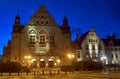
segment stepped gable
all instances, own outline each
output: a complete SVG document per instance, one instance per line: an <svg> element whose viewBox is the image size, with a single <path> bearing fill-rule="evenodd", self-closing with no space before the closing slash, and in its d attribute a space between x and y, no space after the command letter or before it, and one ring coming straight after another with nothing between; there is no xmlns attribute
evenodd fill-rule
<svg viewBox="0 0 120 79"><path fill-rule="evenodd" d="M47 10L45 6L43 5L41 5L31 18L28 23L29 25L33 25L44 26L49 26L47 25L52 26L58 25L56 23L50 14Z"/></svg>

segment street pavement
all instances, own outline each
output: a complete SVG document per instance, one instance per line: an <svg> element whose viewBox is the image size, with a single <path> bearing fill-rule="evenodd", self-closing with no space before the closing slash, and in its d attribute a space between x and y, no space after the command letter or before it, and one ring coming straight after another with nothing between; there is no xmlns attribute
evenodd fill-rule
<svg viewBox="0 0 120 79"><path fill-rule="evenodd" d="M120 72L85 72L81 73L72 73L62 74L56 75L58 74L52 75L48 75L50 74L45 75L35 74L37 75L30 74L29 73L27 77L27 75L13 76L5 75L7 76L0 76L0 79L120 79Z"/></svg>

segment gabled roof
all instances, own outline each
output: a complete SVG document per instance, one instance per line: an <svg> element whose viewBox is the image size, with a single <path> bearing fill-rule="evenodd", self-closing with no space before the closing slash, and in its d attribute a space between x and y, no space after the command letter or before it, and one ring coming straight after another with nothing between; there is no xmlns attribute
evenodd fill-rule
<svg viewBox="0 0 120 79"><path fill-rule="evenodd" d="M45 6L43 5L41 5L31 18L28 23L29 24L31 24L32 26L32 24L41 26L42 25L47 25L51 26L58 25L56 23L50 14L47 10Z"/></svg>
<svg viewBox="0 0 120 79"><path fill-rule="evenodd" d="M94 28L92 27L84 34L82 34L80 38L80 42L81 42L85 39L89 32L95 32Z"/></svg>

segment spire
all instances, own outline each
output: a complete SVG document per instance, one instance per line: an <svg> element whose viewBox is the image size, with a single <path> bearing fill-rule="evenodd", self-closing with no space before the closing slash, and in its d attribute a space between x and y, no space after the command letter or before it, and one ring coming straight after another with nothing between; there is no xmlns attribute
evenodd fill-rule
<svg viewBox="0 0 120 79"><path fill-rule="evenodd" d="M18 14L17 14L15 18L15 24L20 24L20 18Z"/></svg>
<svg viewBox="0 0 120 79"><path fill-rule="evenodd" d="M68 18L65 16L63 19L63 25L68 25Z"/></svg>

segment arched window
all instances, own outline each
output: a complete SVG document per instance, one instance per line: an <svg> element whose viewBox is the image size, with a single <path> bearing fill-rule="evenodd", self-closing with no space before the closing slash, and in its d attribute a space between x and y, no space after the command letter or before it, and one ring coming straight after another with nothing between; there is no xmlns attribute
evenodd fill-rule
<svg viewBox="0 0 120 79"><path fill-rule="evenodd" d="M41 58L40 61L40 66L41 68L45 68L46 64L45 62L45 58Z"/></svg>
<svg viewBox="0 0 120 79"><path fill-rule="evenodd" d="M33 30L32 29L29 33L29 40L30 44L35 44L36 36L36 32Z"/></svg>
<svg viewBox="0 0 120 79"><path fill-rule="evenodd" d="M54 58L49 58L48 61L48 67L54 67Z"/></svg>
<svg viewBox="0 0 120 79"><path fill-rule="evenodd" d="M39 40L40 45L41 44L45 44L46 39L45 34L47 33L43 30L42 30L38 33L40 33Z"/></svg>
<svg viewBox="0 0 120 79"><path fill-rule="evenodd" d="M32 59L32 67L35 68L37 67L37 63L36 59Z"/></svg>

